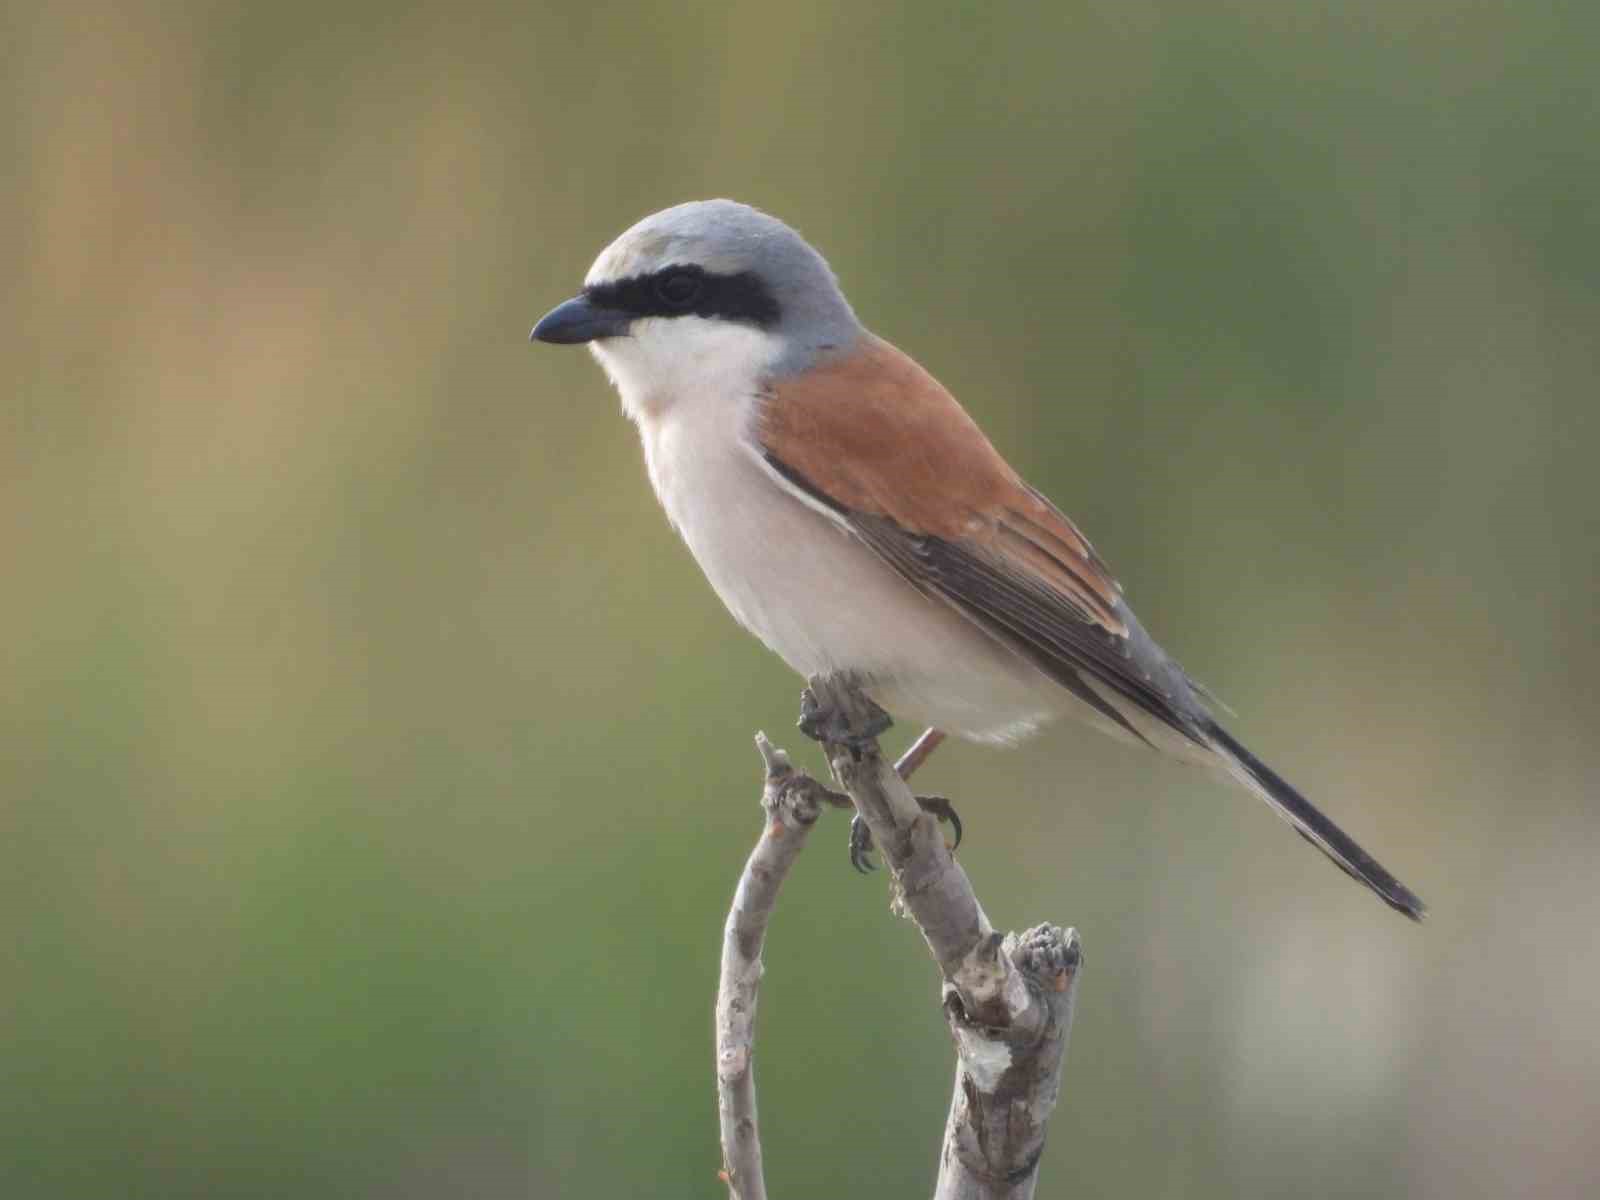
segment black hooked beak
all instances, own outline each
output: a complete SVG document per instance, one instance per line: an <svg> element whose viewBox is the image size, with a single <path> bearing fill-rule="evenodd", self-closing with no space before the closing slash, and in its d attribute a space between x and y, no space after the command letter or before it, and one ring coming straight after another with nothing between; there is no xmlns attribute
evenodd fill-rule
<svg viewBox="0 0 1600 1200"><path fill-rule="evenodd" d="M537 322L530 335L530 340L556 344L578 344L626 334L633 318L631 314L597 305L581 294L564 302L549 312Z"/></svg>

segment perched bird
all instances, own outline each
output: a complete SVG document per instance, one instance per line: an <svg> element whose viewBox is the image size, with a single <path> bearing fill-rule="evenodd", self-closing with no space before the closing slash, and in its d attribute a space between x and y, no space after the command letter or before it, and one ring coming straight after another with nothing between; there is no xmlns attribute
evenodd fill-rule
<svg viewBox="0 0 1600 1200"><path fill-rule="evenodd" d="M716 592L737 620L803 675L850 671L884 710L931 726L924 747L945 731L981 742L1012 743L1062 714L1084 717L1112 733L1221 770L1265 801L1311 843L1396 910L1420 920L1424 904L1314 806L1217 723L1197 686L1140 626L1108 568L1074 524L1005 461L955 399L914 360L861 325L825 259L786 223L742 203L714 200L677 205L643 219L602 250L579 293L541 318L530 336L548 344L588 343L639 430L653 490Z"/></svg>

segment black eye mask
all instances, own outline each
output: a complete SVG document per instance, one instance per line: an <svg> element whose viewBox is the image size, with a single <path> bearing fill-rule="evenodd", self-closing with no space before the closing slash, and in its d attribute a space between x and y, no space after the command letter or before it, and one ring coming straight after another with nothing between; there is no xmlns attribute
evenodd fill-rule
<svg viewBox="0 0 1600 1200"><path fill-rule="evenodd" d="M583 295L594 306L639 317L672 317L689 315L740 322L764 329L773 327L781 317L780 307L768 288L755 273L715 274L694 265L673 265L653 273L586 287Z"/></svg>

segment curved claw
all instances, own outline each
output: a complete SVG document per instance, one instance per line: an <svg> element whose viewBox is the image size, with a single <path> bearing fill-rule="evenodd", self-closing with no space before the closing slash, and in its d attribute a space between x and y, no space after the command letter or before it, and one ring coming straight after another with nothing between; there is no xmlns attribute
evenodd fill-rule
<svg viewBox="0 0 1600 1200"><path fill-rule="evenodd" d="M878 868L870 857L874 848L871 831L858 813L852 818L849 835L849 857L851 865L861 874L868 874Z"/></svg>
<svg viewBox="0 0 1600 1200"><path fill-rule="evenodd" d="M938 796L916 796L917 803L923 811L933 816L941 823L949 822L954 831L954 842L949 848L953 851L959 847L963 838L963 825L953 805L947 798Z"/></svg>

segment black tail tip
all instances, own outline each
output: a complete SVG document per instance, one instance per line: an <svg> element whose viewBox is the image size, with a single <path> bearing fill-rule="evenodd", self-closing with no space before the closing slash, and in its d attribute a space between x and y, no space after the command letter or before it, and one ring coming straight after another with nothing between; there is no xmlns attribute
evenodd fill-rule
<svg viewBox="0 0 1600 1200"><path fill-rule="evenodd" d="M1268 802L1305 839L1351 878L1367 887L1388 906L1417 923L1425 921L1428 911L1426 904L1406 887L1297 790L1213 721L1206 728L1213 744L1232 765L1232 772Z"/></svg>
<svg viewBox="0 0 1600 1200"><path fill-rule="evenodd" d="M1427 905L1418 897L1402 886L1397 889L1397 894L1383 894L1382 898L1391 907L1418 924L1424 923L1428 916L1429 911Z"/></svg>

